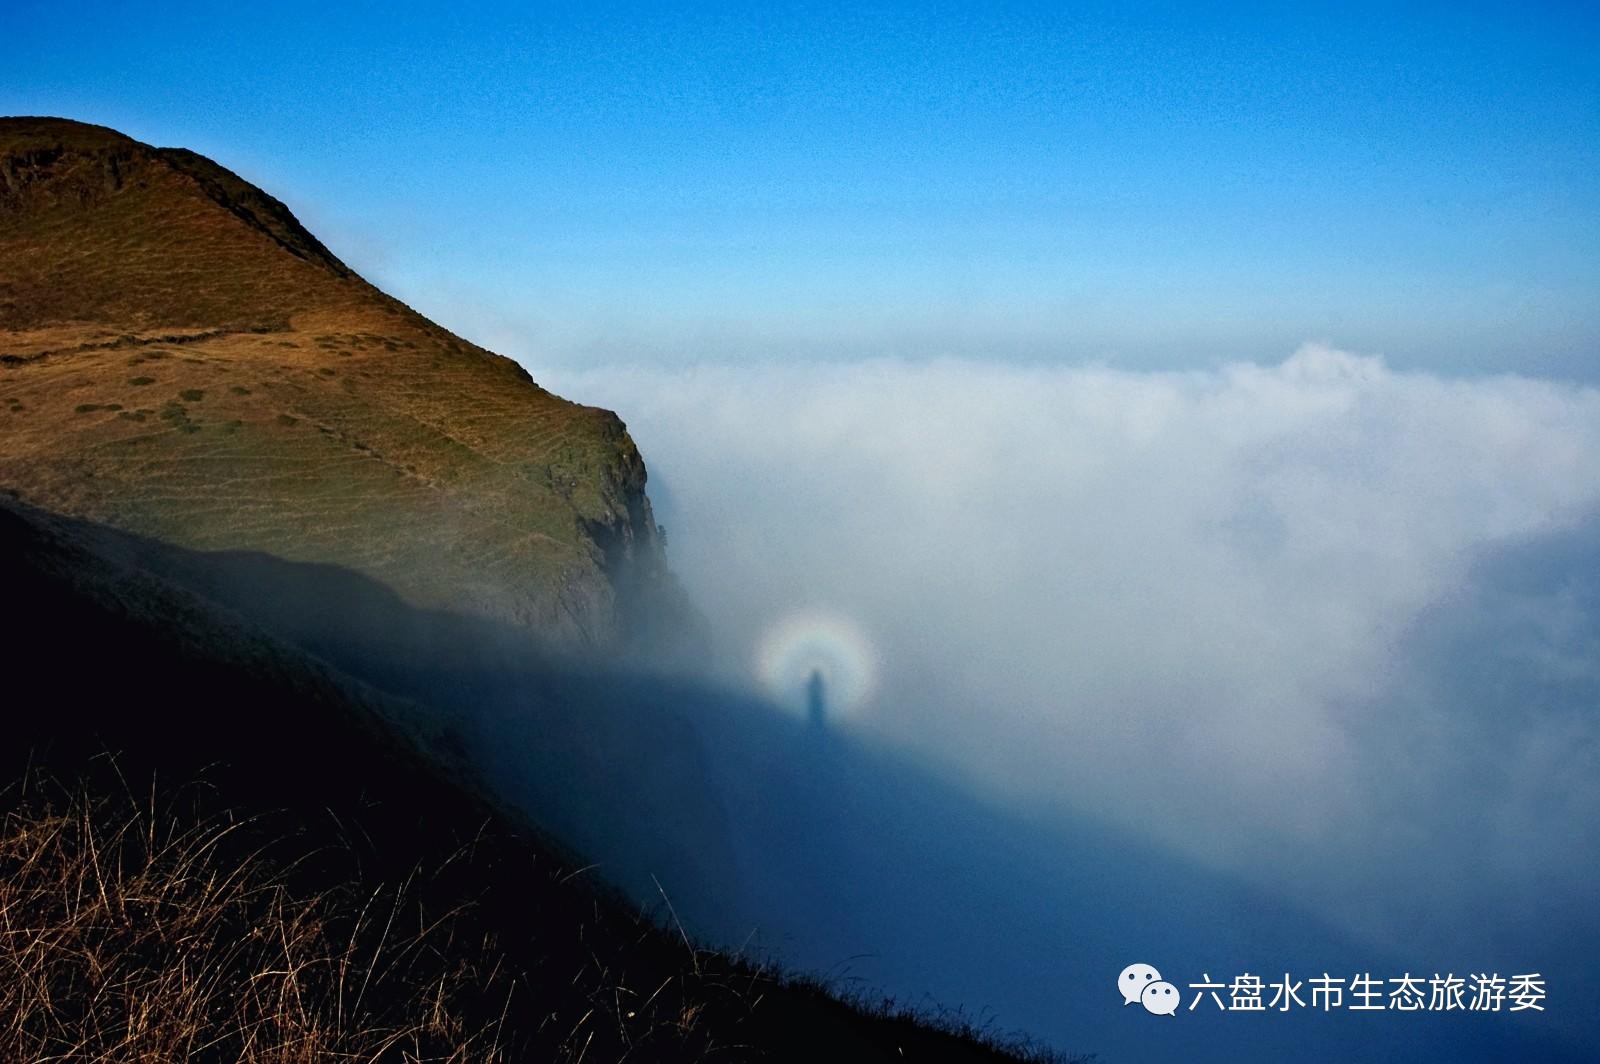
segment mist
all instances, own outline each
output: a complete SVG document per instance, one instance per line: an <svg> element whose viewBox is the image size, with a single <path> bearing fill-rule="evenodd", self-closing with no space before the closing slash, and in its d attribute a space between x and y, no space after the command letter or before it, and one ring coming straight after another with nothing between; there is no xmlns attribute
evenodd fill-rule
<svg viewBox="0 0 1600 1064"><path fill-rule="evenodd" d="M547 369L525 359L541 384L621 413L651 466L651 492L676 571L710 627L716 652L699 677L799 722L806 696L760 663L763 641L799 615L846 627L871 665L870 691L829 708L832 734L862 750L885 751L1013 827L998 849L1079 845L1079 860L1163 869L1174 908L1217 889L1286 906L1273 940L1345 966L1390 956L1413 968L1556 972L1552 993L1572 1004L1597 989L1589 953L1600 940L1590 875L1600 857L1600 665L1600 390L1512 376L1453 378L1390 370L1382 360L1309 344L1276 365L1164 374L951 360ZM1110 882L1050 885L1057 854L1033 854L1033 872L963 878L971 906L1023 906L990 930L996 938L1027 932L1053 911L1070 942L1143 940L1150 915ZM775 885L753 911L794 941L856 922L879 953L868 975L905 989L932 970L899 962L881 913L895 904L893 861L810 909ZM915 788L861 781L808 791L836 832L858 832ZM772 769L759 753L706 738L736 836L763 831L728 794ZM1000 1017L1040 1024L1040 1000L1016 989L1033 974L1014 972L986 986ZM830 844L746 837L747 865L796 846L825 868ZM945 945L941 963L1021 948L978 940ZM1249 935L1238 920L1212 929L1211 947ZM906 852L956 845L932 826ZM903 955L926 949L927 927L902 934ZM1547 1028L1584 1031L1571 1006ZM1088 1049L1125 1036L1081 1028Z"/></svg>
<svg viewBox="0 0 1600 1064"><path fill-rule="evenodd" d="M1582 1060L1598 1038L1600 922L1591 875L1600 859L1600 390L1511 376L1458 378L1392 371L1381 360L1310 345L1275 365L1168 374L943 360L597 368L566 374L529 367L547 388L621 412L646 458L669 559L699 620L662 607L676 653L574 658L541 649L522 626L416 605L362 574L259 554L174 552L147 544L145 564L416 708L411 726L465 760L494 794L571 850L574 869L622 892L688 937L876 999L881 993L1111 1060ZM1541 973L1548 991L1544 1012L1279 1011L1263 1018L1189 1004L1198 980L1366 973L1379 977ZM1154 964L1186 997L1176 1021L1122 1005L1116 974L1133 962Z"/></svg>

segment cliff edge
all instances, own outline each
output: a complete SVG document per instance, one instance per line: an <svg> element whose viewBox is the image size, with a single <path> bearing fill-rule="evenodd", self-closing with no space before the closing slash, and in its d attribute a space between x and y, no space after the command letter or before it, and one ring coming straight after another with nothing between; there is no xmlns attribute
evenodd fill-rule
<svg viewBox="0 0 1600 1064"><path fill-rule="evenodd" d="M0 118L0 487L34 505L197 550L256 550L292 561L339 565L381 582L417 607L450 610L518 625L552 648L606 652L621 645L639 622L638 612L671 584L647 498L645 465L621 421L610 412L569 402L542 389L515 363L453 335L360 278L299 223L284 204L215 162L185 150L152 147L105 128L52 118Z"/></svg>

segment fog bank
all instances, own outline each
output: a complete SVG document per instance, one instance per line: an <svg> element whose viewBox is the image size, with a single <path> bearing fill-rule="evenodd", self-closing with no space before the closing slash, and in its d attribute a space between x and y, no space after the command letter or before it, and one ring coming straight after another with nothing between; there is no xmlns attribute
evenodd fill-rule
<svg viewBox="0 0 1600 1064"><path fill-rule="evenodd" d="M545 371L530 361L535 377L558 392L619 411L645 453L673 564L718 637L720 678L757 689L762 640L798 613L839 617L871 645L873 693L835 724L905 749L1008 809L1088 817L1282 894L1375 941L1419 925L1438 949L1560 939L1564 925L1505 930L1504 913L1524 891L1578 892L1600 853L1595 690L1600 689L1591 516L1600 505L1600 391L1514 377L1455 379L1389 370L1381 360L1308 345L1280 364L1178 374L1015 366L946 360Z"/></svg>

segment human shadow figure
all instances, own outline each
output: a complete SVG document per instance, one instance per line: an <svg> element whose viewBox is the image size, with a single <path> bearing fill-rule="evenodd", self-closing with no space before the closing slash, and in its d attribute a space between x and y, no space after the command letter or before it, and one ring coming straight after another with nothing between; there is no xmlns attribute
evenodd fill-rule
<svg viewBox="0 0 1600 1064"><path fill-rule="evenodd" d="M1327 1059L1587 1059L1529 1026L1468 1027L1452 1015L1393 1014L1394 1023L1303 1010L1246 1030L1229 1013L1188 1009L1171 1031L1131 1022L1106 982L1133 958L1160 958L1180 986L1202 970L1241 972L1269 963L1300 972L1338 964L1399 970L1414 957L1353 941L1289 899L1160 849L1086 812L1062 810L1045 817L992 805L904 752L827 719L829 690L819 669L806 682L805 720L701 677L557 661L536 651L526 632L480 618L417 608L361 573L247 552L193 552L64 519L50 519L57 532L94 541L103 555L160 577L425 714L415 729L453 737L485 786L600 866L597 872L641 903L665 894L689 931L732 949L751 942L803 971L857 980L907 998L996 1006L1003 1022L1133 1059L1157 1049L1198 1061L1281 1058L1312 1041ZM193 714L193 734L218 734L219 700L188 690L156 708ZM284 762L306 766L327 723L283 728ZM272 704L230 710L251 721L277 721ZM51 691L42 690L18 704L50 705ZM309 762L312 775L341 776L325 762ZM115 689L90 700L118 709ZM373 765L343 773L356 786Z"/></svg>
<svg viewBox="0 0 1600 1064"><path fill-rule="evenodd" d="M813 732L826 731L827 723L825 679L820 669L813 669L806 684L807 722Z"/></svg>

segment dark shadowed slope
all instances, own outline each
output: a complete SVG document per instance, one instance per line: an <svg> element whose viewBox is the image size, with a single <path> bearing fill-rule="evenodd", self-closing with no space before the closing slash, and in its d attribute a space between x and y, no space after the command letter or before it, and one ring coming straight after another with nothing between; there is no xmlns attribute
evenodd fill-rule
<svg viewBox="0 0 1600 1064"><path fill-rule="evenodd" d="M109 130L56 119L0 119L0 574L8 617L1 782L29 779L29 770L87 783L89 811L113 795L197 796L201 816L242 824L198 866L202 875L303 897L402 897L414 925L449 929L423 966L458 988L450 1013L490 1025L506 1060L1013 1059L976 1039L891 1012L870 1014L659 929L561 846L482 790L468 758L481 738L467 672L440 706L379 690L328 661L414 654L404 667L441 676L453 647L422 626L411 643L393 637L414 619L445 615L494 640L471 651L542 668L536 700L562 709L542 719L539 786L563 838L583 840L600 793L606 824L632 823L652 868L702 867L717 845L695 830L718 806L707 798L675 826L639 803L677 773L693 770L694 737L659 715L646 751L632 716L584 724L583 684L561 689L544 649L581 650L578 660L607 661L654 606L682 622L644 490L644 465L616 416L551 396L512 363L452 336L357 278L274 198L199 155L140 144ZM136 987L164 987L163 968L182 965L132 896L101 902L112 923L29 924L45 1004L0 1033L0 1055L92 1057L91 1045L134 1052L117 1034L142 1007ZM9 789L4 855L36 828L55 840L56 880L105 887L154 852L112 821L67 832L32 782ZM301 619L326 623L325 646L294 646L266 628L270 605L220 594L243 572L272 586L288 571ZM97 863L91 840L117 838L117 874L74 874L72 853ZM317 914L354 933L365 907ZM229 1042L213 1042L196 1059L237 1059ZM116 955L110 968L91 951L49 948L70 940ZM629 727L628 742L592 742L614 724ZM620 749L649 755L625 763L609 758Z"/></svg>
<svg viewBox="0 0 1600 1064"><path fill-rule="evenodd" d="M1574 1042L1559 1043L1558 1015L1275 1012L1266 1018L1197 1009L1165 1024L1118 1001L1110 982L1131 955L1153 959L1181 987L1210 974L1399 971L1440 958L1457 966L1525 953L1475 950L1446 954L1408 933L1379 943L1354 939L1302 904L1153 847L1109 825L1057 812L1025 816L977 800L961 787L850 730L819 729L741 694L691 680L609 670L561 669L517 653L518 630L475 618L407 607L389 590L353 573L239 552L193 553L112 535L102 550L128 557L411 705L428 705L434 730L444 726L499 793L581 850L595 875L656 906L665 890L689 931L733 949L774 950L788 963L923 1004L959 1007L1004 1029L1020 1027L1066 1049L1093 1048L1109 1060L1337 1060L1587 1060ZM1566 955L1535 947L1528 955L1562 987L1578 986Z"/></svg>
<svg viewBox="0 0 1600 1064"><path fill-rule="evenodd" d="M452 722L375 691L140 566L151 543L0 499L0 575L13 621L5 658L7 744L0 750L5 778L19 781L27 768L57 780L86 780L90 793L135 810L167 805L177 788L200 813L243 825L210 849L198 872L225 877L243 862L265 862L293 900L331 890L352 904L330 916L334 929L352 930L365 899L403 889L399 923L410 934L445 919L449 934L431 939L419 970L455 973L454 1010L468 1022L493 1025L505 1060L1001 1060L1018 1058L899 1017L866 1015L817 991L687 944L676 929L661 929L581 872L582 864L466 784L459 754L464 740ZM30 1017L38 1031L79 1013L99 976L57 988L56 1017ZM4 810L26 809L39 821L39 782L4 790ZM15 1017L0 1022L0 1046L24 1044ZM120 979L140 958L106 957ZM191 1059L237 1059L216 1047ZM70 975L82 967L63 955L56 970ZM112 906L135 924L152 914ZM116 997L102 1022L121 1023ZM95 648L92 663L74 658L82 647ZM118 849L137 864L143 855Z"/></svg>

